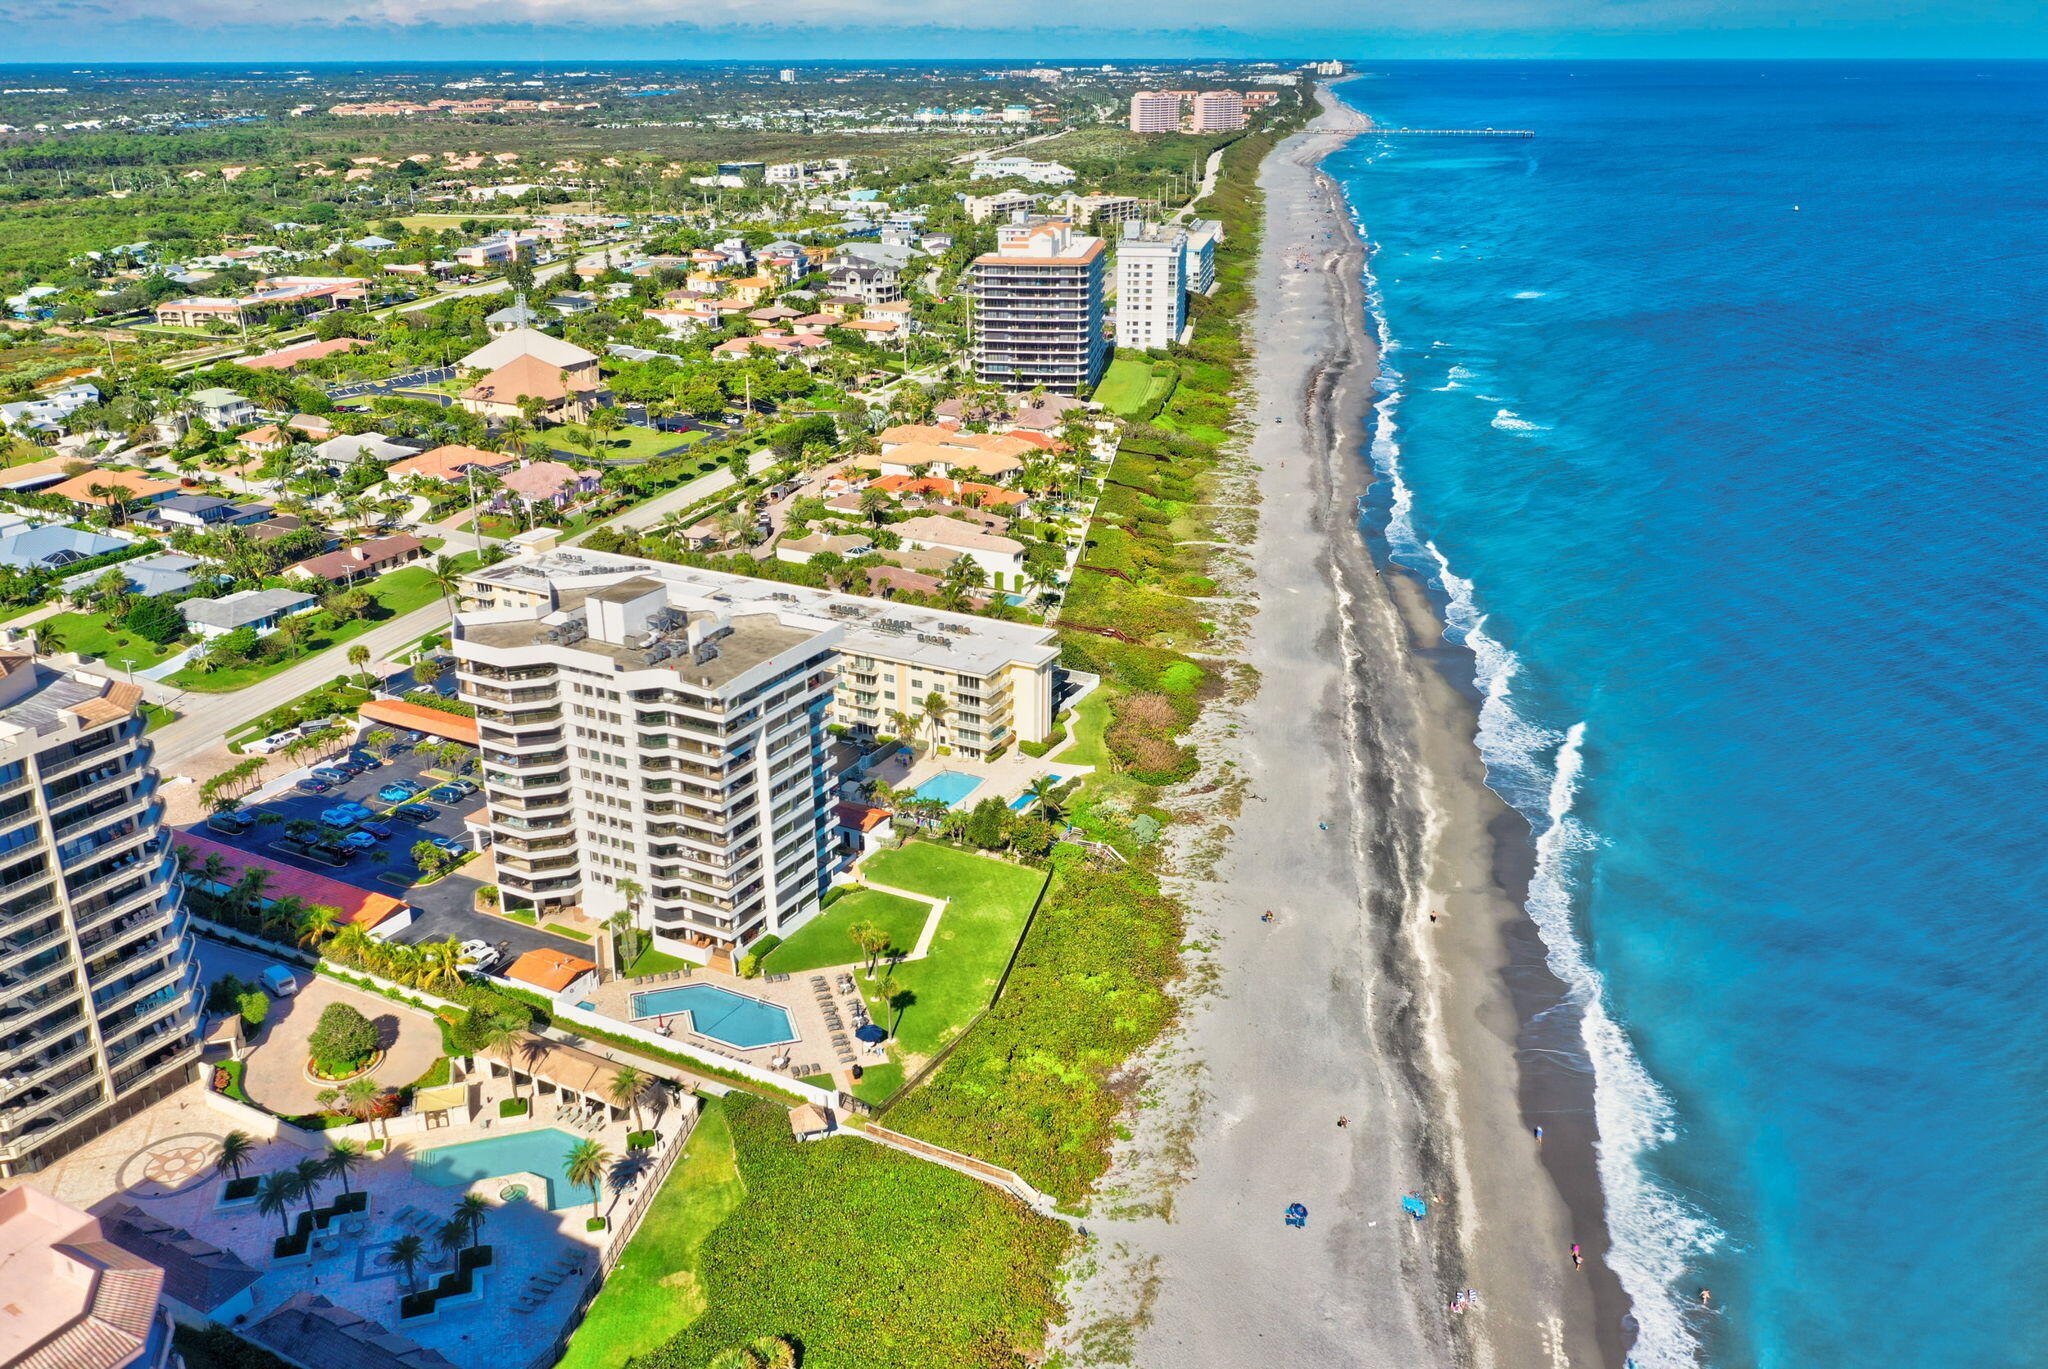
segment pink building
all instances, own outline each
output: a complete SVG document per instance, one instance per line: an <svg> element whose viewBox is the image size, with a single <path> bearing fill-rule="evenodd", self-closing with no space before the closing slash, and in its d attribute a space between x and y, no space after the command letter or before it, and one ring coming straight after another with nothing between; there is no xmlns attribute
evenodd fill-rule
<svg viewBox="0 0 2048 1369"><path fill-rule="evenodd" d="M1208 91L1197 94L1193 99L1190 132L1230 131L1242 128L1245 123L1245 104L1242 96L1236 91Z"/></svg>
<svg viewBox="0 0 2048 1369"><path fill-rule="evenodd" d="M158 1369L173 1362L170 1320L159 1305L165 1276L158 1267L108 1241L98 1219L27 1184L0 1193L0 1286L5 1288L5 1303L0 1305L0 1364L27 1369Z"/></svg>
<svg viewBox="0 0 2048 1369"><path fill-rule="evenodd" d="M1136 133L1171 133L1179 131L1181 102L1177 94L1168 92L1139 91L1130 98L1129 130Z"/></svg>

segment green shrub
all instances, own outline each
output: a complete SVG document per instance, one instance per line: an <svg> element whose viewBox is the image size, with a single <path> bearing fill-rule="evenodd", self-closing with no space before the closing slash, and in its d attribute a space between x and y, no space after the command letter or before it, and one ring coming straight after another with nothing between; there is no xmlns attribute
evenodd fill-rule
<svg viewBox="0 0 2048 1369"><path fill-rule="evenodd" d="M378 1029L359 1011L348 1003L334 1002L325 1008L308 1041L316 1071L331 1076L353 1073L370 1060L378 1048Z"/></svg>
<svg viewBox="0 0 2048 1369"><path fill-rule="evenodd" d="M656 1143L658 1139L658 1133L650 1128L630 1133L625 1140L629 1150L651 1149Z"/></svg>
<svg viewBox="0 0 2048 1369"><path fill-rule="evenodd" d="M760 973L761 958L758 952L750 952L742 956L738 964L738 974L745 979L754 979L759 977Z"/></svg>
<svg viewBox="0 0 2048 1369"><path fill-rule="evenodd" d="M245 1026L252 1032L261 1027L267 1019L270 1008L269 995L258 988L239 994L236 1000L236 1006Z"/></svg>

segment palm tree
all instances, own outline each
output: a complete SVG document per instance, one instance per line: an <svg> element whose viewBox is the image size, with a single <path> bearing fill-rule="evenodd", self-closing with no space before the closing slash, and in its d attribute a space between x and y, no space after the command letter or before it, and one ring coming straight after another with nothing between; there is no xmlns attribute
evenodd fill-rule
<svg viewBox="0 0 2048 1369"><path fill-rule="evenodd" d="M243 1169L252 1158L257 1147L256 1140L246 1132L239 1130L232 1130L222 1137L219 1154L215 1157L214 1166L216 1173L230 1179L240 1179Z"/></svg>
<svg viewBox="0 0 2048 1369"><path fill-rule="evenodd" d="M344 1111L359 1121L370 1121L381 1108L384 1098L384 1089L374 1080L366 1075L349 1081L341 1088L341 1097Z"/></svg>
<svg viewBox="0 0 2048 1369"><path fill-rule="evenodd" d="M264 893L274 879L271 872L261 867L253 866L243 871L228 895L230 902L240 911L247 912L263 899Z"/></svg>
<svg viewBox="0 0 2048 1369"><path fill-rule="evenodd" d="M888 937L873 920L861 920L848 928L848 936L866 957L868 973L872 974L874 959L888 943Z"/></svg>
<svg viewBox="0 0 2048 1369"><path fill-rule="evenodd" d="M300 925L298 945L311 946L336 935L341 925L341 913L339 909L329 905L314 905L305 915Z"/></svg>
<svg viewBox="0 0 2048 1369"><path fill-rule="evenodd" d="M405 1271L410 1290L417 1291L417 1267L425 1253L424 1241L419 1235L408 1233L392 1241L387 1248L391 1261L401 1266Z"/></svg>
<svg viewBox="0 0 2048 1369"><path fill-rule="evenodd" d="M371 658L371 652L367 646L360 644L354 644L347 649L346 658L350 666L359 674L363 672Z"/></svg>
<svg viewBox="0 0 2048 1369"><path fill-rule="evenodd" d="M345 1195L351 1192L348 1180L350 1173L365 1161L365 1152L354 1141L340 1140L332 1143L322 1163L323 1174L339 1178Z"/></svg>
<svg viewBox="0 0 2048 1369"><path fill-rule="evenodd" d="M319 1186L327 1176L327 1165L325 1159L308 1156L297 1161L292 1170L300 1195L307 1203L309 1218L316 1208L319 1195Z"/></svg>
<svg viewBox="0 0 2048 1369"><path fill-rule="evenodd" d="M467 1232L472 1249L479 1243L481 1231L491 1211L491 1204L479 1194L467 1193L458 1201L455 1211L455 1220Z"/></svg>
<svg viewBox="0 0 2048 1369"><path fill-rule="evenodd" d="M274 1213L280 1215L286 1238L292 1234L290 1215L291 1204L299 1197L299 1181L293 1170L272 1171L264 1177L258 1192L257 1209L266 1215Z"/></svg>
<svg viewBox="0 0 2048 1369"><path fill-rule="evenodd" d="M608 1089L611 1100L630 1109L634 1130L640 1130L638 1111L641 1099L650 1084L650 1078L646 1073L633 1066L620 1066L616 1071Z"/></svg>
<svg viewBox="0 0 2048 1369"><path fill-rule="evenodd" d="M457 595L464 572L456 562L444 555L438 557L427 571L426 581L442 598L449 607L452 616Z"/></svg>
<svg viewBox="0 0 2048 1369"><path fill-rule="evenodd" d="M443 941L426 943L418 947L420 954L420 968L418 987L430 989L439 984L454 986L462 983L461 966L461 943L452 935Z"/></svg>
<svg viewBox="0 0 2048 1369"><path fill-rule="evenodd" d="M592 1219L597 1219L597 1209L600 1198L600 1186L613 1157L596 1139L585 1139L574 1146L565 1163L565 1173L570 1182L588 1187L592 1194Z"/></svg>
<svg viewBox="0 0 2048 1369"><path fill-rule="evenodd" d="M893 1037L900 1019L899 1001L903 996L904 987L901 982L892 976L885 975L881 981L874 986L875 994L889 1019L888 1033Z"/></svg>
<svg viewBox="0 0 2048 1369"><path fill-rule="evenodd" d="M945 720L951 710L949 702L942 691L933 690L921 702L919 708L923 721L931 730L934 742L940 738Z"/></svg>
<svg viewBox="0 0 2048 1369"><path fill-rule="evenodd" d="M360 963L367 959L375 943L361 924L352 922L341 926L327 946L329 953Z"/></svg>
<svg viewBox="0 0 2048 1369"><path fill-rule="evenodd" d="M1025 790L1023 795L1036 801L1041 815L1049 822L1057 824L1065 814L1065 806L1058 794L1062 787L1056 778L1049 774L1040 774Z"/></svg>
<svg viewBox="0 0 2048 1369"><path fill-rule="evenodd" d="M633 1188L653 1165L649 1152L641 1149L630 1149L626 1154L617 1158L610 1166L607 1175L607 1185L612 1191L614 1208L618 1198Z"/></svg>
<svg viewBox="0 0 2048 1369"><path fill-rule="evenodd" d="M35 649L42 655L55 655L67 650L64 631L60 624L50 620L44 620L32 629L36 645Z"/></svg>

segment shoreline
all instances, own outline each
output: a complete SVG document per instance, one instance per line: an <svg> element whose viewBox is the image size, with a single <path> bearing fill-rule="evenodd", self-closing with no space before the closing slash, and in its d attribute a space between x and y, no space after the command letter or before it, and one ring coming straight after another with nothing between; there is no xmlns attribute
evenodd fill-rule
<svg viewBox="0 0 2048 1369"><path fill-rule="evenodd" d="M1519 1057L1534 930L1514 893L1512 811L1484 786L1473 706L1432 662L1443 630L1418 583L1376 569L1354 512L1375 475L1364 453L1377 397L1378 348L1366 325L1365 246L1322 159L1369 125L1325 87L1316 121L1275 148L1260 168L1265 218L1245 406L1247 498L1261 505L1244 594L1257 603L1243 655L1260 686L1203 744L1248 793L1226 856L1214 876L1177 881L1194 912L1188 940L1198 946L1181 1026L1151 1061L1154 1084L1089 1222L1097 1240L1074 1286L1067 1339L1084 1361L1231 1368L1247 1363L1465 1364L1512 1369L1620 1363L1624 1327L1594 1287L1605 1242L1597 1184L1583 1190L1567 1125L1540 1154L1523 1117L1558 1100L1525 1095ZM1116 1188L1142 1185L1146 1152L1173 1152L1180 1172L1152 1184L1167 1197L1118 1210ZM1090 1343L1089 1321L1121 1302L1135 1333L1111 1354ZM1425 1222L1402 1214L1403 1193L1435 1195ZM1281 1223L1288 1202L1308 1205L1305 1230ZM1587 1274L1571 1268L1573 1240L1591 1254ZM1480 1290L1476 1308L1451 1310L1465 1288Z"/></svg>

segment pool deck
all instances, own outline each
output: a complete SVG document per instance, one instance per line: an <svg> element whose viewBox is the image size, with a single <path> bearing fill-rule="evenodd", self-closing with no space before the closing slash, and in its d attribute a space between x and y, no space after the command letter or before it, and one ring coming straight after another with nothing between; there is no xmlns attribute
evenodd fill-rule
<svg viewBox="0 0 2048 1369"><path fill-rule="evenodd" d="M1064 764L1050 758L1033 758L1013 749L991 764L971 762L956 756L940 756L928 751L907 764L894 758L877 766L870 774L898 791L916 788L947 771L974 776L981 781L975 789L953 805L957 808L969 808L986 798L995 797L1009 803L1039 776L1049 774L1062 781L1093 773L1094 767Z"/></svg>
<svg viewBox="0 0 2048 1369"><path fill-rule="evenodd" d="M278 1266L271 1255L282 1222L247 1205L224 1211L215 1205L223 1182L210 1169L222 1135L243 1124L217 1106L197 1083L148 1108L26 1181L88 1211L126 1202L237 1255L265 1274L255 1286L253 1323L296 1293L310 1291L382 1324L388 1330L439 1352L463 1369L522 1369L551 1348L576 1306L583 1281L595 1275L611 1232L586 1233L589 1198L553 1213L532 1200L499 1201L506 1179L495 1176L472 1186L493 1203L481 1235L495 1252L478 1301L444 1306L427 1321L400 1326L397 1303L407 1287L403 1272L377 1258L393 1239L412 1230L396 1220L407 1207L441 1220L449 1215L465 1190L430 1184L414 1174L411 1159L419 1151L554 1125L552 1103L544 1102L535 1117L499 1119L498 1100L510 1093L502 1080L484 1084L476 1121L392 1137L383 1156L366 1159L349 1183L373 1196L361 1233L350 1236L338 1224L326 1234L332 1249L315 1248L311 1260ZM567 1255L581 1255L585 1273L563 1283L531 1314L515 1311L514 1302L530 1283ZM290 1166L314 1152L287 1138L262 1141L245 1174ZM695 1100L687 1100L658 1120L659 1153L695 1124ZM652 1195L644 1184L613 1206L608 1189L599 1208L621 1226L631 1205ZM625 1154L628 1123L613 1123L594 1135L615 1156ZM419 1281L426 1286L453 1265L420 1266ZM430 1255L441 1259L430 1226L419 1224ZM320 1191L323 1203L342 1190L332 1182ZM168 1173L183 1176L175 1186L149 1177Z"/></svg>
<svg viewBox="0 0 2048 1369"><path fill-rule="evenodd" d="M707 985L780 1006L789 1013L798 1039L792 1044L745 1049L687 1031L681 1014L668 1019L675 1038L697 1048L796 1078L814 1072L835 1074L844 1089L853 1083L840 1061L825 1014L816 999L811 973L824 974L831 997L837 1005L844 1034L851 1040L851 1003L858 1001L858 994L840 994L836 988L837 971L801 972L777 983L764 979L748 980L700 966L683 979L658 976L611 980L588 996L601 1014L654 1031L655 1019L635 1019L630 1002L633 994L689 985ZM856 1057L864 1066L886 1063L886 1054L873 1053L856 1041ZM787 1056L787 1065L779 1068L774 1062Z"/></svg>

